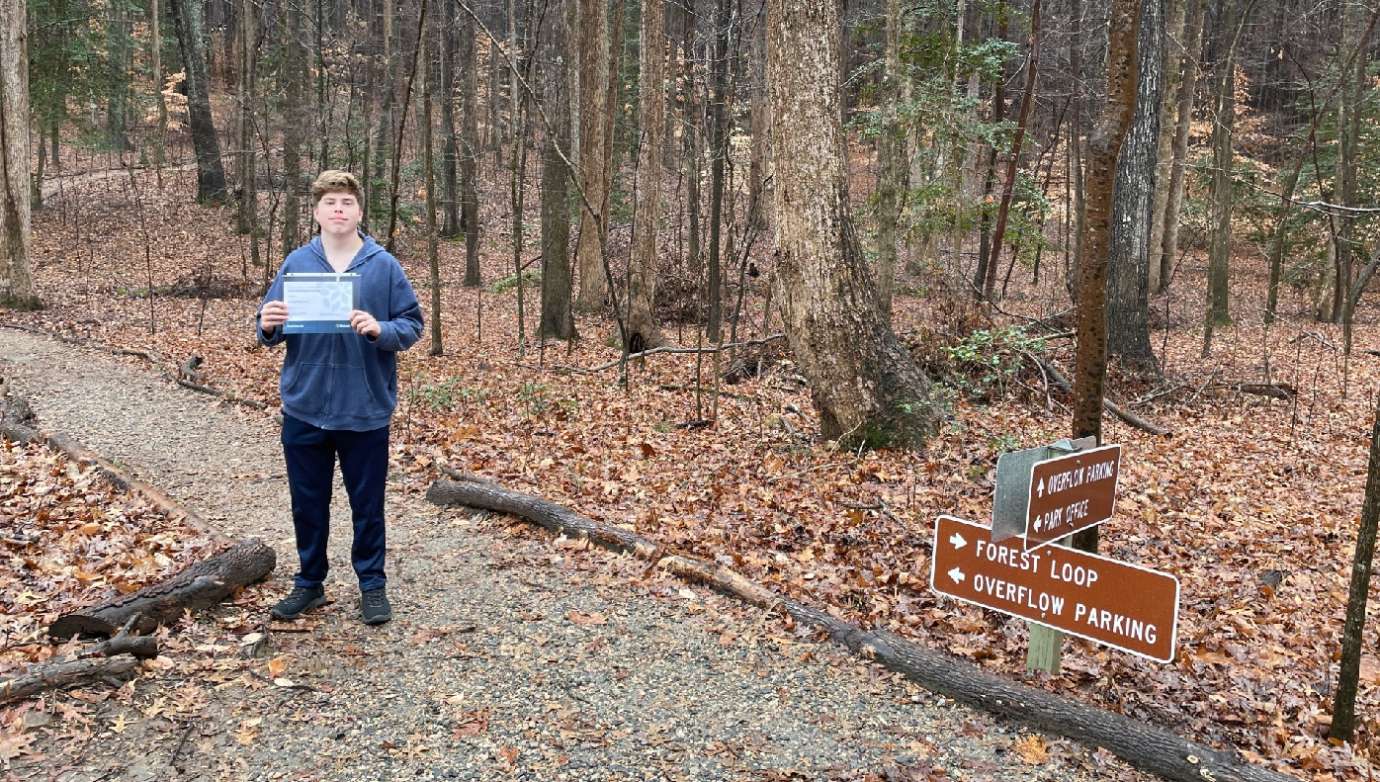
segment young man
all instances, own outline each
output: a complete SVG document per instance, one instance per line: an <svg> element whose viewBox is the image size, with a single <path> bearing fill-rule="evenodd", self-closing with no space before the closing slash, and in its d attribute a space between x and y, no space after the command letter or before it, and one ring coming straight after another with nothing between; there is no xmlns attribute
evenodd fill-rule
<svg viewBox="0 0 1380 782"><path fill-rule="evenodd" d="M363 216L360 185L353 174L328 169L313 184L314 215L321 235L289 254L263 300L257 316L257 339L267 347L286 341L287 353L280 380L283 420L282 439L291 496L291 507L300 565L291 593L271 609L272 617L291 620L325 602L323 582L327 573L327 542L335 458L339 460L353 515L352 563L360 585L362 620L377 625L393 618L386 594L384 497L388 463L389 423L397 398L396 354L418 341L424 320L413 289L397 259L357 228ZM283 299L285 274L333 272L357 274L356 308L349 313L350 330L342 333L284 333L292 315Z"/></svg>

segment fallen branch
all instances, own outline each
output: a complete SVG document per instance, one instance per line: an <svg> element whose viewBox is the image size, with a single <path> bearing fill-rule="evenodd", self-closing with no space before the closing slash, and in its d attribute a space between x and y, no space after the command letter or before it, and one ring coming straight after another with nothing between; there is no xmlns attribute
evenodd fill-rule
<svg viewBox="0 0 1380 782"><path fill-rule="evenodd" d="M239 543L206 560L194 564L168 579L128 595L121 595L100 604L61 616L50 625L48 632L54 637L67 638L79 633L85 635L110 635L137 614L135 626L140 632L148 632L181 616L184 611L203 609L216 604L242 587L263 579L274 569L276 556L273 549L258 539L250 539Z"/></svg>
<svg viewBox="0 0 1380 782"><path fill-rule="evenodd" d="M0 681L0 705L28 698L40 692L66 686L90 679L118 675L132 670L139 666L139 660L128 657L112 658L81 659L43 665L32 671L8 680Z"/></svg>
<svg viewBox="0 0 1380 782"><path fill-rule="evenodd" d="M542 498L504 488L488 480L450 470L444 471L458 480L438 480L428 489L427 500L439 505L460 505L511 514L560 534L583 537L605 547L629 552L690 580L696 581L765 609L784 611L797 621L822 629L836 642L877 661L929 689L968 704L1090 745L1108 749L1142 770L1181 782L1287 782L1291 777L1243 763L1234 753L1223 752L1182 738L1166 730L986 673L972 664L920 646L887 632L867 632L826 612L783 597L726 567L695 558L664 554L663 547L636 533L606 526Z"/></svg>
<svg viewBox="0 0 1380 782"><path fill-rule="evenodd" d="M1123 408L1111 400L1104 397L1103 402L1103 407L1123 421L1135 427L1156 435L1164 435L1171 434L1172 430L1167 429ZM1052 363L1036 357L1036 361L1043 367L1050 377L1060 389L1068 393L1072 393L1072 386L1069 380Z"/></svg>
<svg viewBox="0 0 1380 782"><path fill-rule="evenodd" d="M133 635L130 631L138 619L137 615L129 618L115 636L80 651L68 658L32 666L22 674L11 679L0 681L0 705L13 701L29 698L38 693L89 678L97 678L127 671L136 667L138 659L150 659L158 655L158 643L156 637L145 635ZM130 655L137 659L111 659L124 654Z"/></svg>
<svg viewBox="0 0 1380 782"><path fill-rule="evenodd" d="M1222 384L1219 387L1248 394L1260 395L1280 399L1291 399L1297 395L1297 391L1294 386L1284 383L1252 383L1238 382Z"/></svg>

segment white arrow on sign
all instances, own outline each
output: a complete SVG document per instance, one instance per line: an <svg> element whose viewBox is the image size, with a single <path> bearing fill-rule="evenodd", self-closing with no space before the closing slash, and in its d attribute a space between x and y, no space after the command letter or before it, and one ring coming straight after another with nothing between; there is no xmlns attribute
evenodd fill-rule
<svg viewBox="0 0 1380 782"><path fill-rule="evenodd" d="M1042 497L1044 492L1044 482L1043 478L1041 478L1038 485L1037 490L1037 496Z"/></svg>
<svg viewBox="0 0 1380 782"><path fill-rule="evenodd" d="M950 578L957 583L961 583L965 580L965 576L959 567L953 567L948 573Z"/></svg>
<svg viewBox="0 0 1380 782"><path fill-rule="evenodd" d="M955 532L950 536L949 541L955 550L960 550L966 545L966 541L959 533Z"/></svg>

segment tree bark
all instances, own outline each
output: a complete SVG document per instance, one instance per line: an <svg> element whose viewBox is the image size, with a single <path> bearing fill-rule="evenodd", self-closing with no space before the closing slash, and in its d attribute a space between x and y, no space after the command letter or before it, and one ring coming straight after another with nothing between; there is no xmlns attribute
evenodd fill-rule
<svg viewBox="0 0 1380 782"><path fill-rule="evenodd" d="M226 185L218 139L211 111L201 20L201 4L196 0L169 0L185 71L190 130L197 163L197 200L203 203L220 202L226 198Z"/></svg>
<svg viewBox="0 0 1380 782"><path fill-rule="evenodd" d="M442 156L442 166L445 191L444 204L444 217L440 235L449 238L458 237L461 232L458 174L458 140L454 114L456 55L458 44L456 36L457 18L456 7L458 0L444 0L442 39L441 112L444 141Z"/></svg>
<svg viewBox="0 0 1380 782"><path fill-rule="evenodd" d="M1367 484L1356 544L1354 550L1346 616L1343 628L1342 646L1337 688L1329 734L1331 738L1348 742L1352 740L1355 720L1355 700L1358 688L1359 670L1363 648L1363 634L1377 531L1380 521L1380 407L1377 407L1370 448Z"/></svg>
<svg viewBox="0 0 1380 782"><path fill-rule="evenodd" d="M772 0L768 5L768 72L773 116L793 118L773 125L772 137L776 176L774 194L778 268L774 285L790 347L803 374L809 381L825 438L838 438L844 446L917 446L933 431L943 411L930 383L882 319L849 213L839 106L837 50L838 9L833 0Z"/></svg>
<svg viewBox="0 0 1380 782"><path fill-rule="evenodd" d="M580 164L582 171L582 189L589 206L599 209L606 200L605 161L605 114L609 109L607 102L610 65L610 49L607 28L607 0L577 0L580 4L579 61L581 98L580 123ZM589 313L600 311L604 306L608 293L604 265L604 232L607 225L607 215L593 213L586 207L580 210L577 261L579 288L576 303L577 310Z"/></svg>
<svg viewBox="0 0 1380 782"><path fill-rule="evenodd" d="M1187 47L1184 40L1186 4L1197 0L1167 0L1164 44L1160 61L1162 85L1159 112L1154 195L1152 199L1148 262L1148 287L1151 292L1159 290L1165 269L1163 241L1165 214L1168 201L1170 171L1172 167L1175 132L1174 112L1178 88L1184 75L1178 66L1182 58L1171 53L1185 51Z"/></svg>
<svg viewBox="0 0 1380 782"><path fill-rule="evenodd" d="M280 21L283 31L283 73L284 77L283 128L283 214L281 246L285 254L300 243L299 230L300 202L298 195L302 178L301 151L305 132L311 120L306 114L303 87L308 77L306 64L307 50L303 39L302 13L298 10L285 7Z"/></svg>
<svg viewBox="0 0 1380 782"><path fill-rule="evenodd" d="M1214 327L1231 324L1229 301L1229 275L1233 202L1232 178L1233 158L1232 142L1235 110L1235 53L1241 30L1254 0L1220 0L1214 33L1216 57L1214 77L1215 106L1212 138L1213 154L1211 239L1209 252L1208 295L1203 351L1204 357L1209 353Z"/></svg>
<svg viewBox="0 0 1380 782"><path fill-rule="evenodd" d="M482 283L478 249L481 230L478 212L478 160L481 148L478 127L479 106L475 68L476 40L476 23L470 15L466 14L461 33L460 64L462 100L460 176L461 182L461 227L466 239L466 270L463 284L468 287L479 287Z"/></svg>
<svg viewBox="0 0 1380 782"><path fill-rule="evenodd" d="M570 101L566 98L571 82L572 27L567 14L559 14L551 23L551 55L543 68L544 104L550 124L543 140L541 201L541 233L543 268L541 295L541 314L538 336L544 338L571 339L576 335L571 304L572 280L569 246L570 204L568 188L570 173L558 150L570 148Z"/></svg>
<svg viewBox="0 0 1380 782"><path fill-rule="evenodd" d="M1008 160L1001 198L991 243L990 257L983 286L983 294L988 301L993 300L1001 247L1003 243L1021 152L1035 92L1040 40L1040 0L1033 0L1031 14L1031 26L1026 81L1015 132Z"/></svg>
<svg viewBox="0 0 1380 782"><path fill-rule="evenodd" d="M257 230L256 150L253 119L255 67L257 45L255 39L257 26L250 0L243 0L243 7L239 16L241 26L239 58L239 88L238 135L239 153L237 157L237 174L239 193L237 216L237 230L241 233L250 233ZM257 241L251 241L255 256L257 262Z"/></svg>
<svg viewBox="0 0 1380 782"><path fill-rule="evenodd" d="M423 109L422 129L423 159L426 194L425 198L427 239L427 253L431 292L431 311L427 314L431 325L431 341L429 355L439 356L444 354L442 335L442 287L438 249L436 210L437 205L434 169L432 116L433 90L433 71L430 67L432 56L431 45L426 45L424 56L422 101ZM419 32L419 46L431 40L428 25L424 22ZM453 8L453 3L448 0L442 1ZM433 18L437 12L433 9L430 13Z"/></svg>
<svg viewBox="0 0 1380 782"><path fill-rule="evenodd" d="M63 615L51 624L48 631L51 636L64 639L76 635L112 635L134 616L139 616L133 627L139 633L152 632L158 626L175 620L188 610L197 610L215 605L238 589L265 578L275 567L274 550L257 538L239 543L211 558L192 565L167 580L130 594L115 597L101 604Z"/></svg>
<svg viewBox="0 0 1380 782"><path fill-rule="evenodd" d="M662 341L655 314L655 294L658 271L658 227L662 210L661 187L665 140L665 59L666 45L665 22L666 9L664 3L657 0L645 0L641 10L639 94L639 123L642 137L639 146L633 249L628 276L629 315L627 332L627 352L637 352L660 345Z"/></svg>
<svg viewBox="0 0 1380 782"><path fill-rule="evenodd" d="M1170 284L1173 265L1178 255L1179 219L1183 197L1185 165L1201 47L1206 0L1184 0L1188 5L1182 52L1178 67L1180 75L1175 102L1177 107L1170 175L1163 219L1162 248L1158 254L1159 266L1157 293L1164 293Z"/></svg>
<svg viewBox="0 0 1380 782"><path fill-rule="evenodd" d="M886 107L882 113L878 149L879 175L876 197L878 259L877 264L877 298L884 320L890 323L898 253L898 226L907 171L905 163L906 141L903 127L896 106L901 97L901 83L904 76L901 69L900 50L901 0L887 0L885 19L884 85L882 94Z"/></svg>
<svg viewBox="0 0 1380 782"><path fill-rule="evenodd" d="M1153 217L1153 195L1157 186L1156 156L1158 148L1164 42L1163 0L1142 0L1137 43L1138 73L1134 116L1119 155L1114 190L1109 252L1109 280L1107 296L1108 350L1137 369L1156 371L1157 363L1150 342L1148 300L1148 272L1151 224Z"/></svg>
<svg viewBox="0 0 1380 782"><path fill-rule="evenodd" d="M716 31L713 66L713 94L710 107L711 180L706 298L707 309L706 337L711 342L721 342L722 298L721 230L723 219L723 200L725 159L728 153L726 104L728 97L729 38L731 22L731 0L717 0L714 27Z"/></svg>
<svg viewBox="0 0 1380 782"><path fill-rule="evenodd" d="M765 36L765 8L755 20L752 49L752 63L754 79L750 112L752 133L749 178L749 211L754 217L756 229L763 231L770 230L770 219L766 191L769 162L769 145L771 117L767 98Z"/></svg>
<svg viewBox="0 0 1380 782"><path fill-rule="evenodd" d="M64 687L91 679L122 675L139 667L139 660L131 657L81 659L41 665L30 671L6 680L0 680L0 705L26 699L45 691Z"/></svg>
<svg viewBox="0 0 1380 782"><path fill-rule="evenodd" d="M1086 182L1086 215L1081 257L1078 263L1077 355L1075 368L1072 430L1074 439L1091 436L1100 440L1107 352L1107 322L1105 305L1113 192L1118 156L1135 109L1137 60L1136 55L1139 17L1137 0L1112 0L1109 19L1107 57L1107 98L1088 143ZM1089 551L1097 551L1097 528L1075 535L1074 546Z"/></svg>
<svg viewBox="0 0 1380 782"><path fill-rule="evenodd" d="M28 56L26 0L13 0L0 3L0 185L3 189L0 206L0 254L3 258L4 279L0 281L0 300L9 306L37 306L31 272L31 192L30 169Z"/></svg>

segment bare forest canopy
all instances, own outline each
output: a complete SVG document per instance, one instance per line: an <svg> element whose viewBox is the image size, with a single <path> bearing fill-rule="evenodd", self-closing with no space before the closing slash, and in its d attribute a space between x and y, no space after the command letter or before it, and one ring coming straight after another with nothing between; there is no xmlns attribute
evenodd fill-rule
<svg viewBox="0 0 1380 782"><path fill-rule="evenodd" d="M428 314L428 335L401 359L396 437L409 484L421 487L445 466L477 473L740 571L774 589L1070 697L1243 753L1245 760L1317 780L1363 778L1380 737L1380 641L1364 620L1370 557L1378 498L1361 520L1380 354L1374 274L1380 263L1380 11L1375 0L851 0L625 2L613 0L8 0L0 12L0 291L5 322L131 353L176 381L255 411L276 408L279 356L254 347L252 315L285 254L314 234L309 184L321 169L346 168L364 183L365 229L399 256ZM995 457L1071 435L1125 444L1117 517L1078 545L1178 575L1183 589L1177 658L1158 666L1070 640L1058 675L1024 673L1025 625L935 597L927 588L932 521L940 513L990 520Z"/></svg>

